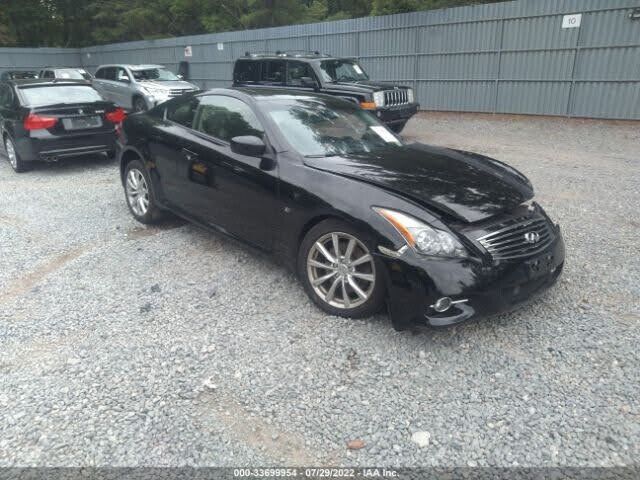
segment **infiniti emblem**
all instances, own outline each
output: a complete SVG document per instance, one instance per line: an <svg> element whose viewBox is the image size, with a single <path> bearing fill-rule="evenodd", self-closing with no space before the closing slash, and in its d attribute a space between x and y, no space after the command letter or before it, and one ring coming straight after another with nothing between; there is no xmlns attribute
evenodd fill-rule
<svg viewBox="0 0 640 480"><path fill-rule="evenodd" d="M535 231L531 231L524 234L524 238L526 242L532 244L537 243L540 239L540 235L539 233Z"/></svg>

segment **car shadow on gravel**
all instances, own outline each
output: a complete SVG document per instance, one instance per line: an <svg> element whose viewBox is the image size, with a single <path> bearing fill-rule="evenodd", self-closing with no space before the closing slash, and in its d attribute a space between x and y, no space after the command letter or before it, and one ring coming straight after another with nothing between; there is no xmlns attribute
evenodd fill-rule
<svg viewBox="0 0 640 480"><path fill-rule="evenodd" d="M129 240L134 240L155 235L161 232L176 229L188 224L186 220L171 214L167 214L167 218L155 225L138 225L130 229L126 232Z"/></svg>

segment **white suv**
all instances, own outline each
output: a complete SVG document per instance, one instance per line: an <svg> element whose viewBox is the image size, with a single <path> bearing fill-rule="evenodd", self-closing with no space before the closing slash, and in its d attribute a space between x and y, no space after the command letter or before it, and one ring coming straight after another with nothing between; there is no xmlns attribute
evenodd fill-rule
<svg viewBox="0 0 640 480"><path fill-rule="evenodd" d="M188 92L198 91L198 87L188 82L182 80L182 78L160 65L104 65L97 68L93 84L94 88L99 91L104 98L124 108L135 111L145 111L171 98L176 97Z"/></svg>

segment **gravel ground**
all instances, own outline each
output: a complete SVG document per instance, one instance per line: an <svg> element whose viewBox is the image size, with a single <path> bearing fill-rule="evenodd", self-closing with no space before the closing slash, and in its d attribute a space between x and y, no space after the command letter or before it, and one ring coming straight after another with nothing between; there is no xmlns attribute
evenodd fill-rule
<svg viewBox="0 0 640 480"><path fill-rule="evenodd" d="M22 175L13 174L7 162L0 162L0 466L352 465L405 466L606 466L634 464L640 456L639 267L640 128L637 123L447 114L420 114L404 130L408 138L490 154L521 169L536 185L538 199L564 228L568 257L563 277L554 289L520 311L448 329L396 333L384 315L358 322L327 316L313 306L292 274L243 246L174 219L152 229L136 224L126 209L115 162L101 158L81 159L40 167ZM359 451L345 447L352 439L365 442Z"/></svg>

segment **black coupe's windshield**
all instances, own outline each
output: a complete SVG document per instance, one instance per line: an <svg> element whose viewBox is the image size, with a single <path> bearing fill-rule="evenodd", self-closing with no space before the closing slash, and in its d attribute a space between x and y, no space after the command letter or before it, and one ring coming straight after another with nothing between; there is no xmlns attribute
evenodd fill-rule
<svg viewBox="0 0 640 480"><path fill-rule="evenodd" d="M269 101L265 102L268 113L286 139L296 151L306 156L328 156L371 152L378 149L402 145L399 139L374 117L356 106L340 101L323 103L312 99L302 99L294 101L282 102Z"/></svg>
<svg viewBox="0 0 640 480"><path fill-rule="evenodd" d="M149 69L132 70L132 73L136 81L152 80L165 81L176 81L181 79L172 72L166 69L158 68L151 68Z"/></svg>
<svg viewBox="0 0 640 480"><path fill-rule="evenodd" d="M321 73L325 82L342 82L340 81L350 82L368 80L368 76L356 61L352 60L337 60L327 60L320 62L320 67Z"/></svg>

